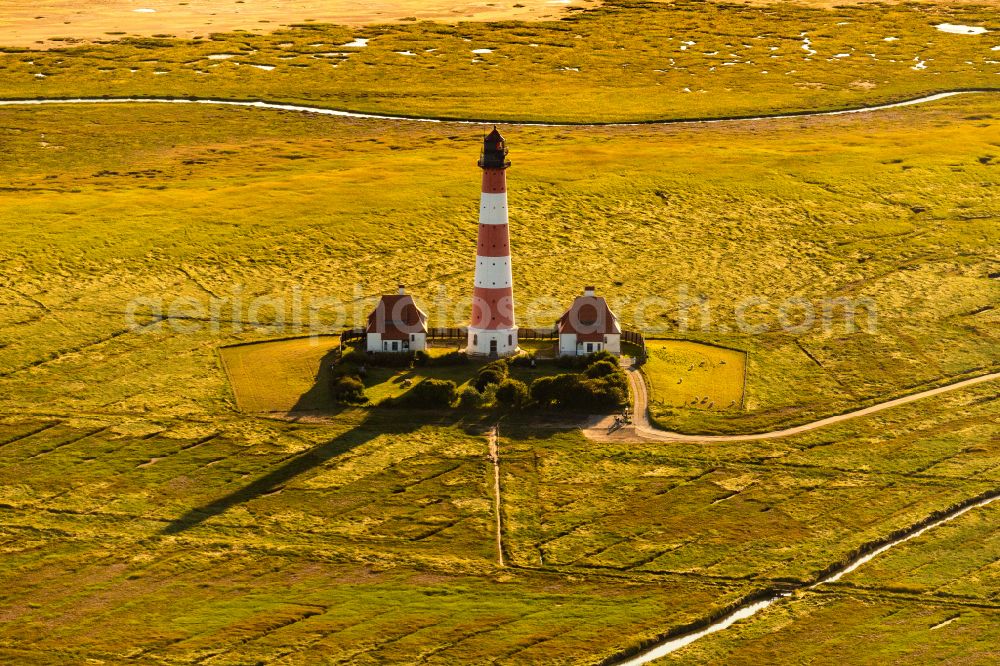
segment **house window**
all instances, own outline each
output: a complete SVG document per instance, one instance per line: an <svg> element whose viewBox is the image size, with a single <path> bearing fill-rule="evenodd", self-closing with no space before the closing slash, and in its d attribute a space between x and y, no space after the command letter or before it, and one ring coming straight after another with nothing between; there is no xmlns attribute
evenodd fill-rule
<svg viewBox="0 0 1000 666"><path fill-rule="evenodd" d="M473 346L477 346L478 344L478 335L476 334L474 334L473 339Z"/></svg>
<svg viewBox="0 0 1000 666"><path fill-rule="evenodd" d="M410 340L411 342L415 342L415 334L411 334L410 336Z"/></svg>
<svg viewBox="0 0 1000 666"><path fill-rule="evenodd" d="M512 335L508 335L508 346L512 346Z"/></svg>
<svg viewBox="0 0 1000 666"><path fill-rule="evenodd" d="M593 344L589 342L586 345L586 351L588 354L593 352Z"/></svg>
<svg viewBox="0 0 1000 666"><path fill-rule="evenodd" d="M392 351L394 352L398 351L398 342L396 341L392 341Z"/></svg>
<svg viewBox="0 0 1000 666"><path fill-rule="evenodd" d="M388 351L389 346L388 348L389 343L386 341L384 341L383 344L383 351Z"/></svg>

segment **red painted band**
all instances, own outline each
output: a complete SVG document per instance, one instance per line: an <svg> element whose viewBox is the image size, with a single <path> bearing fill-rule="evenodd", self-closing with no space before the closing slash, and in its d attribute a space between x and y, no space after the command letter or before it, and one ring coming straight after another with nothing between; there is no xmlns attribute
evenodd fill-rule
<svg viewBox="0 0 1000 666"><path fill-rule="evenodd" d="M504 257L510 255L508 225L504 224L480 224L478 234L477 255L483 257Z"/></svg>
<svg viewBox="0 0 1000 666"><path fill-rule="evenodd" d="M486 288L474 287L471 327L482 329L491 330L512 328L514 324L514 309L513 292L511 288Z"/></svg>
<svg viewBox="0 0 1000 666"><path fill-rule="evenodd" d="M482 190L483 193L504 193L507 191L506 184L505 169L483 169Z"/></svg>

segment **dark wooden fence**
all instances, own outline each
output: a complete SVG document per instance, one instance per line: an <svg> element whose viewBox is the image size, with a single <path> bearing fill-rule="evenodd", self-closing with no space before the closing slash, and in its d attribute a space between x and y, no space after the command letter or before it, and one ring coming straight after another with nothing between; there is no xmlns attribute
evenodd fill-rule
<svg viewBox="0 0 1000 666"><path fill-rule="evenodd" d="M427 340L458 339L465 339L467 336L467 328L463 327L451 327L447 328L428 328ZM553 328L520 328L518 331L518 339L522 340L553 339L557 337L557 331Z"/></svg>
<svg viewBox="0 0 1000 666"><path fill-rule="evenodd" d="M428 341L439 340L464 340L467 335L467 327L439 327L428 329L427 337ZM519 340L555 340L558 336L557 328L519 328L518 335ZM633 331L623 330L621 337L622 341L636 345L641 349L643 360L646 354L645 338L642 333ZM353 340L365 339L365 331L361 328L351 328L343 331L340 336L340 345L341 349Z"/></svg>
<svg viewBox="0 0 1000 666"><path fill-rule="evenodd" d="M637 359L640 364L646 361L646 346L643 334L633 331L623 330L621 336L621 340L635 345L640 348L641 352Z"/></svg>
<svg viewBox="0 0 1000 666"><path fill-rule="evenodd" d="M354 328L350 329L347 329L342 332L340 336L340 341L341 347L345 346L350 340L363 339L365 336L365 330L361 328Z"/></svg>

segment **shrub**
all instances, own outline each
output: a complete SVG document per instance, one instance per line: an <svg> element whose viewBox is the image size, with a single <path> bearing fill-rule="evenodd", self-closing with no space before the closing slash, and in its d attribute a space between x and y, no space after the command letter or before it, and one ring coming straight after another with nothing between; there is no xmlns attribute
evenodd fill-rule
<svg viewBox="0 0 1000 666"><path fill-rule="evenodd" d="M587 368L602 361L609 361L617 365L618 361L617 357L606 350L603 350L582 356L561 356L556 359L558 366L564 368Z"/></svg>
<svg viewBox="0 0 1000 666"><path fill-rule="evenodd" d="M493 369L483 369L478 375L474 385L477 391L482 392L490 385L497 385L506 379L506 374Z"/></svg>
<svg viewBox="0 0 1000 666"><path fill-rule="evenodd" d="M573 356L558 356L556 359L556 365L561 368L566 369L570 369L576 367L578 362L579 357Z"/></svg>
<svg viewBox="0 0 1000 666"><path fill-rule="evenodd" d="M477 409L482 405L483 399L483 395L472 386L467 384L459 393L458 400L458 407L465 409Z"/></svg>
<svg viewBox="0 0 1000 666"><path fill-rule="evenodd" d="M361 373L359 367L353 363L349 362L341 362L331 367L331 377L334 379L347 376L355 377L359 377Z"/></svg>
<svg viewBox="0 0 1000 666"><path fill-rule="evenodd" d="M615 372L599 379L609 386L620 389L626 397L628 396L629 382L625 372L618 368L617 367Z"/></svg>
<svg viewBox="0 0 1000 666"><path fill-rule="evenodd" d="M544 407L550 405L555 399L554 381L556 377L550 376L544 376L536 379L530 384L530 395L532 400L540 406Z"/></svg>
<svg viewBox="0 0 1000 666"><path fill-rule="evenodd" d="M453 351L436 357L432 357L430 360L430 365L439 366L459 365L468 363L469 360L467 355L463 352L459 351Z"/></svg>
<svg viewBox="0 0 1000 666"><path fill-rule="evenodd" d="M496 393L498 385L496 384L489 384L482 393L480 405L482 407L492 407L496 402Z"/></svg>
<svg viewBox="0 0 1000 666"><path fill-rule="evenodd" d="M509 371L509 362L505 359L498 359L485 364L480 370L480 372L485 371L494 371L500 373L505 377L506 377Z"/></svg>
<svg viewBox="0 0 1000 666"><path fill-rule="evenodd" d="M509 378L502 381L496 388L496 400L503 405L516 409L524 407L529 401L529 390L527 385L523 382L519 380Z"/></svg>
<svg viewBox="0 0 1000 666"><path fill-rule="evenodd" d="M481 368L474 385L481 394L488 386L494 384L498 385L508 377L509 367L507 362L501 359L488 363Z"/></svg>
<svg viewBox="0 0 1000 666"><path fill-rule="evenodd" d="M418 350L413 353L413 365L418 366L425 366L429 364L430 360L430 356L426 351L422 350Z"/></svg>
<svg viewBox="0 0 1000 666"><path fill-rule="evenodd" d="M620 370L620 366L614 362L606 359L602 359L588 366L584 372L584 375L589 378L599 378L614 374Z"/></svg>
<svg viewBox="0 0 1000 666"><path fill-rule="evenodd" d="M342 354L339 363L342 364L352 364L356 365L369 364L369 355L365 352L359 349L354 349Z"/></svg>
<svg viewBox="0 0 1000 666"><path fill-rule="evenodd" d="M425 379L416 385L400 399L403 404L411 407L428 408L448 408L454 402L457 390L455 382L449 380Z"/></svg>
<svg viewBox="0 0 1000 666"><path fill-rule="evenodd" d="M617 369L614 373L597 379L589 379L576 374L563 374L535 379L531 387L531 396L541 407L553 405L564 409L593 410L613 409L622 406L627 398L626 377Z"/></svg>
<svg viewBox="0 0 1000 666"><path fill-rule="evenodd" d="M590 409L617 409L624 405L628 394L620 387L608 381L591 379L580 381L578 391L575 402L581 406Z"/></svg>
<svg viewBox="0 0 1000 666"><path fill-rule="evenodd" d="M410 367L414 360L415 353L409 352L388 352L370 353L356 348L342 354L339 364L364 365L375 367Z"/></svg>
<svg viewBox="0 0 1000 666"><path fill-rule="evenodd" d="M536 356L533 354L523 354L513 357L510 361L510 365L516 367L531 367L532 362L536 360Z"/></svg>
<svg viewBox="0 0 1000 666"><path fill-rule="evenodd" d="M382 352L376 353L366 354L366 361L369 365L377 367L403 368L407 368L411 366L413 362L414 354L410 352Z"/></svg>
<svg viewBox="0 0 1000 666"><path fill-rule="evenodd" d="M582 357L584 367L589 367L597 363L604 361L608 361L617 366L619 365L618 358L613 354L605 350L601 350L592 354Z"/></svg>
<svg viewBox="0 0 1000 666"><path fill-rule="evenodd" d="M349 404L359 404L367 401L364 391L364 386L360 379L354 376L345 375L333 378L331 389L331 394L336 401Z"/></svg>
<svg viewBox="0 0 1000 666"><path fill-rule="evenodd" d="M571 394L574 384L579 381L578 376L573 374L561 374L552 376L540 377L532 382L530 391L532 399L542 407L564 403Z"/></svg>

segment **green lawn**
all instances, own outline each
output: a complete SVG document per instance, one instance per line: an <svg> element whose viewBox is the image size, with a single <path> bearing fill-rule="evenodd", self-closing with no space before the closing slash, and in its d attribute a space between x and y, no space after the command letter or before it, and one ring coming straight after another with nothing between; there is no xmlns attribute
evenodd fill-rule
<svg viewBox="0 0 1000 666"><path fill-rule="evenodd" d="M650 388L651 412L654 418L658 418L663 408L676 407L705 410L742 410L746 367L746 354L742 351L722 348L683 340L646 340L647 360L642 368Z"/></svg>
<svg viewBox="0 0 1000 666"><path fill-rule="evenodd" d="M330 408L332 401L329 394L331 352L339 347L339 337L327 336L265 342L220 348L220 354L239 408L247 413L303 411Z"/></svg>

